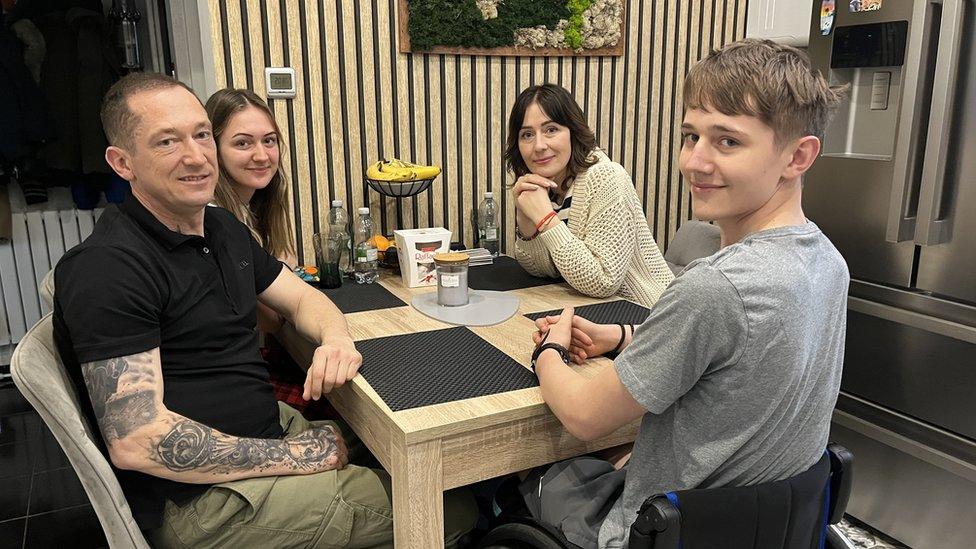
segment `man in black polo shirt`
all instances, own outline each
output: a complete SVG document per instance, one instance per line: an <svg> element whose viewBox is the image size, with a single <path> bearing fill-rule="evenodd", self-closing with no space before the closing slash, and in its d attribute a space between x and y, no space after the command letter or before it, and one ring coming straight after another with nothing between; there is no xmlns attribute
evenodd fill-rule
<svg viewBox="0 0 976 549"><path fill-rule="evenodd" d="M201 103L186 85L163 75L133 74L116 83L107 94L100 114L110 143L105 158L117 173L132 184L132 196L120 207L108 206L90 238L64 255L55 271L54 327L58 350L81 395L88 419L99 426L106 454L114 465L136 521L157 546L387 546L393 543L389 477L382 471L347 465L346 447L338 428L330 422L307 422L294 410L276 402L257 344L256 307L258 300L281 314L311 341L319 343L306 379L306 398L315 398L355 376L361 362L340 311L322 294L302 282L254 241L247 228L225 210L209 206L219 172L211 127ZM469 529L473 518L469 515L446 519L449 544Z"/></svg>

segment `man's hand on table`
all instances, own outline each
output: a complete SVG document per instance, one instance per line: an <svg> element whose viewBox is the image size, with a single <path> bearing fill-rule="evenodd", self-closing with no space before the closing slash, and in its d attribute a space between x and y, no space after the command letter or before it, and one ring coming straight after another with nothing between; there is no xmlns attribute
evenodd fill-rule
<svg viewBox="0 0 976 549"><path fill-rule="evenodd" d="M362 356L356 349L351 338L345 336L325 340L314 352L311 365L308 370L304 386L303 399L308 400L319 400L322 394L328 393L335 387L339 387L356 376L362 363Z"/></svg>
<svg viewBox="0 0 976 549"><path fill-rule="evenodd" d="M537 346L541 344L543 340L556 342L567 347L575 363L581 364L588 358L600 356L614 349L620 339L620 330L617 324L597 324L577 315L573 315L572 308L567 308L562 314L540 318L535 321L538 331L533 334L533 340ZM568 345L562 340L553 340L555 333L546 338L546 334L556 329L565 330L567 325L571 325ZM572 318L571 323L565 322L563 318Z"/></svg>

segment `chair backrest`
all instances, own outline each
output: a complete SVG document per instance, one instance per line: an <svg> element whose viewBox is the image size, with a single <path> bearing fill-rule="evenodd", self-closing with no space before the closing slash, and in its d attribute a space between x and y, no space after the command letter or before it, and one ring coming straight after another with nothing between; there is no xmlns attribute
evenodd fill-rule
<svg viewBox="0 0 976 549"><path fill-rule="evenodd" d="M716 226L703 221L689 220L683 222L668 246L664 258L671 270L676 275L694 260L712 255L720 249L720 229Z"/></svg>
<svg viewBox="0 0 976 549"><path fill-rule="evenodd" d="M74 386L57 352L54 340L51 313L41 319L20 341L11 359L11 372L16 385L46 423L61 446L82 483L104 530L109 545L113 548L150 548L136 523L114 472L96 444L93 432L83 415Z"/></svg>
<svg viewBox="0 0 976 549"><path fill-rule="evenodd" d="M836 498L831 495L831 455L826 451L823 458L808 470L788 479L751 486L674 491L648 498L631 530L630 548L721 547L731 549L773 548L796 549L819 549L824 547L828 523L836 519L831 515L843 516L843 509L835 509Z"/></svg>
<svg viewBox="0 0 976 549"><path fill-rule="evenodd" d="M54 269L52 268L43 278L38 288L38 293L43 302L46 304L49 309L53 309L54 283Z"/></svg>

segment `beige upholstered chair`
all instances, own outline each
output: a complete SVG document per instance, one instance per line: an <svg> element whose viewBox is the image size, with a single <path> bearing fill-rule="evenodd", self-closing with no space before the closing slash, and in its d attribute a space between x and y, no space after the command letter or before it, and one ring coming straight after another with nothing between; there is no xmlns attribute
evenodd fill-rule
<svg viewBox="0 0 976 549"><path fill-rule="evenodd" d="M669 245L663 258L676 276L690 263L696 259L709 256L720 250L720 229L716 226L703 221L689 220L682 223Z"/></svg>
<svg viewBox="0 0 976 549"><path fill-rule="evenodd" d="M43 302L47 305L49 309L53 309L54 283L54 269L52 268L44 277L38 289L39 296Z"/></svg>
<svg viewBox="0 0 976 549"><path fill-rule="evenodd" d="M48 313L19 342L11 360L11 373L16 384L25 397L39 413L63 449L84 487L103 528L110 548L150 548L135 522L117 479L107 460L96 446L94 437L98 436L84 418L79 403L79 397L58 355L54 341L52 317Z"/></svg>

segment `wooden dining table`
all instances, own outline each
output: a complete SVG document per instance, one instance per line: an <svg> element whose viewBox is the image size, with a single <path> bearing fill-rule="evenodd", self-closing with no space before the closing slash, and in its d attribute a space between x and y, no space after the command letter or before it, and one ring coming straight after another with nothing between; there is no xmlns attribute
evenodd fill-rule
<svg viewBox="0 0 976 549"><path fill-rule="evenodd" d="M540 388L535 387L397 411L392 410L361 374L328 395L331 403L392 477L395 547L428 549L443 546L443 491L630 442L636 438L639 420L595 441L584 442L570 435L544 402ZM519 310L508 320L492 326L468 328L475 334L528 369L534 345L531 337L536 325L524 314L609 301L584 296L563 282L509 291L520 299ZM437 291L434 287L408 289L398 276L386 274L377 282L405 302L405 306L345 314L354 341L443 329L451 326L414 310L410 303L415 294ZM588 378L611 362L601 356L572 367ZM422 349L400 354L423 362Z"/></svg>

